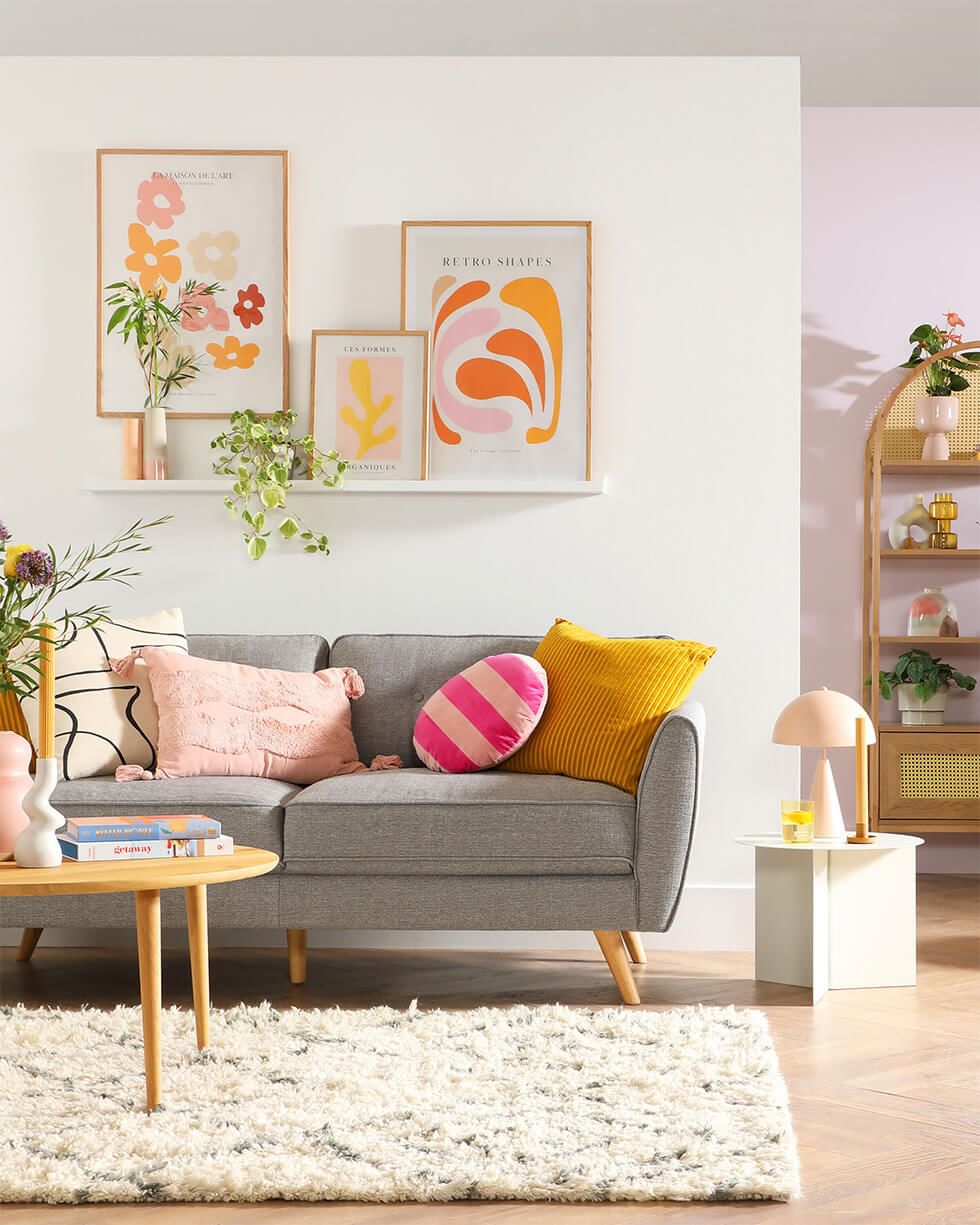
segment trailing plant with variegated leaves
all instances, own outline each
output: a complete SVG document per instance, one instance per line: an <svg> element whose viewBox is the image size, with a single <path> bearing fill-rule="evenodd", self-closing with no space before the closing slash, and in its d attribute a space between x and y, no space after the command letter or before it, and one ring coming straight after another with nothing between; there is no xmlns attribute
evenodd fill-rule
<svg viewBox="0 0 980 1225"><path fill-rule="evenodd" d="M263 418L251 410L231 414L230 427L211 441L211 448L222 453L211 465L215 474L234 477L232 495L224 497L224 504L234 518L240 517L246 528L242 535L249 555L256 562L264 555L274 529L286 541L296 539L308 554L330 555L328 536L310 529L300 516L287 507L287 497L294 475L308 476L330 489L342 486L346 464L337 450L321 451L312 435L292 436L297 414L284 410Z"/></svg>

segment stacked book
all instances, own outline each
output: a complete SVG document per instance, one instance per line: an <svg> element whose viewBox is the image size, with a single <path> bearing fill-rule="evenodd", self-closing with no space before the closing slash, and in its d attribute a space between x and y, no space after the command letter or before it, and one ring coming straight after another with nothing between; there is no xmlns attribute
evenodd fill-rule
<svg viewBox="0 0 980 1225"><path fill-rule="evenodd" d="M201 815L185 816L131 817L89 817L67 818L64 830L57 834L64 858L76 861L113 861L201 856L230 855L234 848L233 839L222 834L220 822Z"/></svg>

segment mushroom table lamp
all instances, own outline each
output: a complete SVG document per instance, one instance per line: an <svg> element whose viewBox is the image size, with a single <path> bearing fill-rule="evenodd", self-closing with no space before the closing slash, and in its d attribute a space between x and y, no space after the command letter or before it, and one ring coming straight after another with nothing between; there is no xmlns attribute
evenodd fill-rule
<svg viewBox="0 0 980 1225"><path fill-rule="evenodd" d="M821 756L817 764L810 797L814 806L814 838L844 839L846 832L836 788L826 750L833 747L854 747L857 740L858 721L863 723L865 744L874 743L876 738L873 725L861 706L847 695L824 688L804 693L787 705L776 721L772 737L774 743L822 749Z"/></svg>

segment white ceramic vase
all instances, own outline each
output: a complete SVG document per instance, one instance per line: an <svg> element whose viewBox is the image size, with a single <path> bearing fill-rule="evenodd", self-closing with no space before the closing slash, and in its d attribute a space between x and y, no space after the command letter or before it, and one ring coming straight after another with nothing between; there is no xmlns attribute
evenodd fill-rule
<svg viewBox="0 0 980 1225"><path fill-rule="evenodd" d="M925 460L948 460L950 456L947 435L958 427L959 419L959 400L956 395L948 396L918 396L915 403L915 417L916 429L926 436L921 458Z"/></svg>
<svg viewBox="0 0 980 1225"><path fill-rule="evenodd" d="M908 507L888 528L889 545L894 549L907 549L924 548L928 546L930 534L936 530L936 524L926 509L924 503L924 495L916 494ZM913 529L917 529L921 536L913 536Z"/></svg>
<svg viewBox="0 0 980 1225"><path fill-rule="evenodd" d="M62 860L61 848L55 833L64 823L64 818L50 803L50 797L57 782L57 758L37 758L34 783L23 799L22 806L29 820L27 827L17 836L13 848L14 858L18 866L25 868L48 868L61 866Z"/></svg>
<svg viewBox="0 0 980 1225"><path fill-rule="evenodd" d="M931 726L944 724L948 689L942 688L930 698L924 700L915 695L915 685L905 683L895 686L901 715L902 725Z"/></svg>
<svg viewBox="0 0 980 1225"><path fill-rule="evenodd" d="M143 442L143 480L167 480L167 430L165 409L160 405L147 407L144 413Z"/></svg>

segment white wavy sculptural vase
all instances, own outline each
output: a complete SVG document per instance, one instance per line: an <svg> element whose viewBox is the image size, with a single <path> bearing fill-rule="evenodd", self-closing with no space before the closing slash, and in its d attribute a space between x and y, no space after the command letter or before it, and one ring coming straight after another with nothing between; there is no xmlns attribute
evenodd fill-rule
<svg viewBox="0 0 980 1225"><path fill-rule="evenodd" d="M929 514L924 505L924 495L916 494L910 505L889 527L888 536L891 547L896 550L913 549L923 549L928 547L930 534L936 530L936 522ZM915 535L912 529L917 529L920 535Z"/></svg>
<svg viewBox="0 0 980 1225"><path fill-rule="evenodd" d="M63 854L55 832L64 824L64 818L49 802L57 781L58 769L58 758L37 758L34 784L23 797L22 805L29 822L27 826L16 838L13 849L14 858L18 866L25 868L48 868L60 866Z"/></svg>
<svg viewBox="0 0 980 1225"><path fill-rule="evenodd" d="M956 395L942 396L927 396L918 396L915 402L915 419L916 429L926 437L921 456L922 460L948 460L950 455L947 435L957 428L959 421L959 399Z"/></svg>

